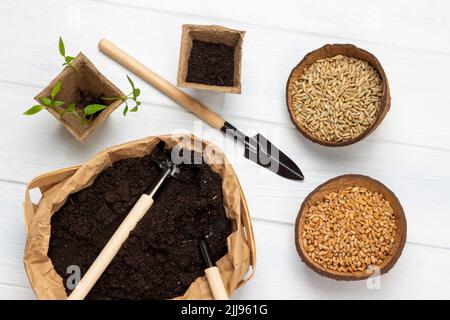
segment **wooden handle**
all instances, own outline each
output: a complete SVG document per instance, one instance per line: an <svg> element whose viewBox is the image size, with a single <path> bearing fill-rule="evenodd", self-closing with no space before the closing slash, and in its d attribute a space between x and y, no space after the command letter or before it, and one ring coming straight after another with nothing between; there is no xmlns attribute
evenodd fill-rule
<svg viewBox="0 0 450 320"><path fill-rule="evenodd" d="M205 269L205 274L207 279L214 298L216 300L229 300L229 298L219 271L218 267L213 266L207 269Z"/></svg>
<svg viewBox="0 0 450 320"><path fill-rule="evenodd" d="M135 74L154 87L180 105L189 111L193 113L199 118L213 127L220 130L224 124L224 119L217 114L210 110L204 105L198 101L182 91L172 84L158 75L141 63L116 46L108 40L102 39L98 45L101 52L102 52Z"/></svg>
<svg viewBox="0 0 450 320"><path fill-rule="evenodd" d="M130 232L133 230L139 221L149 209L153 203L152 197L144 193L137 202L105 246L68 298L70 300L80 300L84 299L111 262L121 247L128 237Z"/></svg>

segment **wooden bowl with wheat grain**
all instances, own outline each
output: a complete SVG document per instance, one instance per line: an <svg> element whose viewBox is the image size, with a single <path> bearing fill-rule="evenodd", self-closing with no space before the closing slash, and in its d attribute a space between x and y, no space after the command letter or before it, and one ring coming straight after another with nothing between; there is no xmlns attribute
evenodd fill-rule
<svg viewBox="0 0 450 320"><path fill-rule="evenodd" d="M383 120L390 108L390 93L388 81L385 73L378 59L372 54L367 51L350 44L328 44L307 54L291 72L286 85L286 97L287 107L291 120L303 136L312 141L321 145L334 147L350 145L359 141L365 138L377 128ZM363 132L355 136L338 141L330 141L320 138L309 129L298 117L294 106L295 82L300 79L305 70L319 60L332 58L340 55L346 57L353 58L365 61L378 72L381 79L381 89L382 91L379 103L379 107L375 116L375 120L366 127Z"/></svg>
<svg viewBox="0 0 450 320"><path fill-rule="evenodd" d="M399 258L402 252L406 241L407 227L405 215L402 207L396 195L383 184L380 182L367 176L351 174L347 174L332 179L320 185L308 195L302 204L296 220L295 229L295 242L298 253L302 261L309 267L321 275L337 280L360 280L365 279L377 273L382 274L387 273L395 264ZM382 254L386 256L377 264L373 264L369 263L367 268L363 271L359 271L350 270L345 272L324 267L323 263L318 262L313 257L311 248L308 248L308 241L305 241L305 226L309 226L307 219L314 219L310 213L316 214L312 207L324 202L324 198L347 188L363 188L374 193L381 194L382 198L387 201L392 209L390 215L396 226L395 236L391 235L389 241L393 241L387 253ZM339 261L339 255L344 254L341 245L340 237L347 239L346 233L351 234L353 230L359 230L358 218L351 219L351 214L356 214L358 213L349 211L345 213L350 215L349 221L355 225L357 229L352 228L344 229L347 232L336 231L343 226L340 219L339 228L335 225L334 233L325 239L324 235L322 243L314 244L322 250L326 251L323 246L318 244L327 245L331 242L331 246L338 245L339 250L332 250L325 248L333 253L330 256L332 260L335 255ZM358 248L365 253L368 247L370 252L377 252L373 246L378 246L375 244L361 241L361 235L366 233L362 232L357 234L358 245L362 243L364 244ZM375 239L382 240L381 237L386 234L375 233ZM320 221L319 224L328 223L332 224L333 220L331 215L331 219L326 221ZM374 230L380 228L380 224L370 225ZM383 212L375 211L374 216L381 216ZM307 231L310 232L317 232L317 230ZM345 208L346 204L340 203ZM362 210L366 213L371 211ZM349 243L353 246L350 239ZM341 197L338 201L342 201ZM381 221L386 221L378 218Z"/></svg>

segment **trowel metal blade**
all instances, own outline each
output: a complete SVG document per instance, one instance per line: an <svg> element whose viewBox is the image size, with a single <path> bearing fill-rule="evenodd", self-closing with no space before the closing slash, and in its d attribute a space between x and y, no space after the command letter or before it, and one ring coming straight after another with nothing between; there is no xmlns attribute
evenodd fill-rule
<svg viewBox="0 0 450 320"><path fill-rule="evenodd" d="M253 137L248 139L245 144L245 151L244 156L248 159L255 162L263 167L268 169L279 175L292 180L303 180L304 176L298 166L286 155L263 136L258 134Z"/></svg>

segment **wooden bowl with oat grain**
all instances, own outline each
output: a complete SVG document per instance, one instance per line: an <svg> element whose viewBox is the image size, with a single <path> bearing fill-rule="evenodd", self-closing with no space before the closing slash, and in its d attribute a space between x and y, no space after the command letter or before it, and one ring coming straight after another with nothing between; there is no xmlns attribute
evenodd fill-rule
<svg viewBox="0 0 450 320"><path fill-rule="evenodd" d="M296 220L295 229L295 241L298 254L305 264L321 275L338 280L363 280L374 274L385 274L392 268L399 258L405 245L407 226L404 211L398 199L393 192L380 182L369 177L361 175L348 174L334 178L324 183L311 192L303 202Z"/></svg>
<svg viewBox="0 0 450 320"><path fill-rule="evenodd" d="M384 118L390 107L390 95L387 77L378 59L372 54L351 44L328 44L307 54L292 71L287 81L286 92L287 107L292 121L300 132L310 140L321 145L334 147L349 145L361 140L367 136L377 128Z"/></svg>

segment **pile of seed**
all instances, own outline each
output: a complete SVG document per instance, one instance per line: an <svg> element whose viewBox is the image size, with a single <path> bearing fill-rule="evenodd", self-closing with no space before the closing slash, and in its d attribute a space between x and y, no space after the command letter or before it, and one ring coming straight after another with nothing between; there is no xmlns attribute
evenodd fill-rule
<svg viewBox="0 0 450 320"><path fill-rule="evenodd" d="M292 108L298 124L319 140L327 142L343 142L356 138L368 129L375 122L382 94L382 82L379 74L367 61L340 55L333 57L319 60L303 70L302 75L294 83L292 95Z"/></svg>
<svg viewBox="0 0 450 320"><path fill-rule="evenodd" d="M393 210L388 201L384 199L383 195L377 192L373 192L362 187L348 187L335 192L329 193L320 201L310 207L304 219L304 223L300 230L301 240L307 255L324 269L349 273L369 270L367 266L379 266L389 254L395 241L397 226Z"/></svg>

